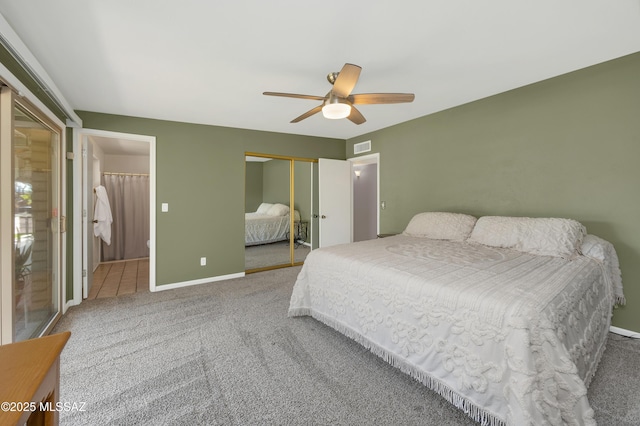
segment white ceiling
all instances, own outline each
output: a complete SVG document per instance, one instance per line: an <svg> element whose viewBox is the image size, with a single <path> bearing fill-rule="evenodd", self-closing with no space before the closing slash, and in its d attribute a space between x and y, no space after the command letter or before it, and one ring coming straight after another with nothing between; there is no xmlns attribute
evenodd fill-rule
<svg viewBox="0 0 640 426"><path fill-rule="evenodd" d="M34 0L24 1L0 0L0 12L34 55L74 109L187 122L346 139L618 57L640 51L640 0L397 0L391 1L351 0L328 3L291 0L202 1L126 0ZM263 90L323 95L331 88L325 74L340 70L346 61L364 67L354 93L381 92L415 92L416 100L410 104L359 106L368 122L358 126L346 120L326 120L319 114L294 125L288 121L317 105L317 101L262 96Z"/></svg>

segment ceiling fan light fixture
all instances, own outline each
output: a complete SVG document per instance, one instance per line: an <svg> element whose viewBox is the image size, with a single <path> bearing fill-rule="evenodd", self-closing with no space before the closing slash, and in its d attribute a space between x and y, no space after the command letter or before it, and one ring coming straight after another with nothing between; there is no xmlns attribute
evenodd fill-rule
<svg viewBox="0 0 640 426"><path fill-rule="evenodd" d="M308 95L291 93L273 92L263 92L264 95L323 101L322 103L293 119L290 123L297 123L322 111L324 117L328 119L341 119L346 118L357 126L366 122L365 118L355 105L390 104L412 102L416 96L411 93L377 93L353 94L352 92L360 76L361 66L345 63L340 72L329 73L327 79L334 87L324 96Z"/></svg>
<svg viewBox="0 0 640 426"><path fill-rule="evenodd" d="M349 116L351 112L351 105L338 97L331 93L322 108L322 112L324 117L328 119L340 119L345 118Z"/></svg>
<svg viewBox="0 0 640 426"><path fill-rule="evenodd" d="M351 111L351 106L345 103L334 103L332 104L327 104L323 106L322 111L324 117L328 119L340 119L348 117Z"/></svg>

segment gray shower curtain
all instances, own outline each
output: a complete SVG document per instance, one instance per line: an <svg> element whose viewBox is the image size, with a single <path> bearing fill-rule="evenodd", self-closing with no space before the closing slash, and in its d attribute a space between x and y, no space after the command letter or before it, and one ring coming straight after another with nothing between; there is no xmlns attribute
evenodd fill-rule
<svg viewBox="0 0 640 426"><path fill-rule="evenodd" d="M102 178L102 183L106 190L111 207L113 220L110 246L102 242L102 261L109 261L148 257L150 252L147 243L150 237L150 205L149 180L148 176L116 174L104 174Z"/></svg>

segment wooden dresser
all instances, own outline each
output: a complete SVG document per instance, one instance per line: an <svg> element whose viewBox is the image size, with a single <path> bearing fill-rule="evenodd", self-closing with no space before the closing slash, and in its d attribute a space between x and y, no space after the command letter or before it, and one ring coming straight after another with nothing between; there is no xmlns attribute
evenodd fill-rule
<svg viewBox="0 0 640 426"><path fill-rule="evenodd" d="M0 410L0 425L57 425L59 416L55 408L59 397L60 354L71 334L69 331L53 335L0 346L0 402L2 406Z"/></svg>

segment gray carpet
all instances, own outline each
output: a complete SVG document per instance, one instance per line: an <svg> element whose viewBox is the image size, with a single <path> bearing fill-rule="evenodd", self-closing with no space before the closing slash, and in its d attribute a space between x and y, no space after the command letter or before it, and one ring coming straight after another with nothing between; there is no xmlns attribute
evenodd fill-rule
<svg viewBox="0 0 640 426"><path fill-rule="evenodd" d="M289 264L290 260L290 247L288 241L245 247L245 270L254 269L283 264ZM308 246L300 244L301 245L294 245L294 262L303 262L310 251Z"/></svg>
<svg viewBox="0 0 640 426"><path fill-rule="evenodd" d="M311 318L286 318L290 293L300 267L254 274L238 279L174 290L87 301L70 309L53 332L69 330L73 333L61 357L61 402L86 402L84 412L61 412L61 425L327 425L470 425L475 423L440 397L347 338ZM640 419L640 341L611 335L606 352L589 391L589 397L600 425L638 425Z"/></svg>

